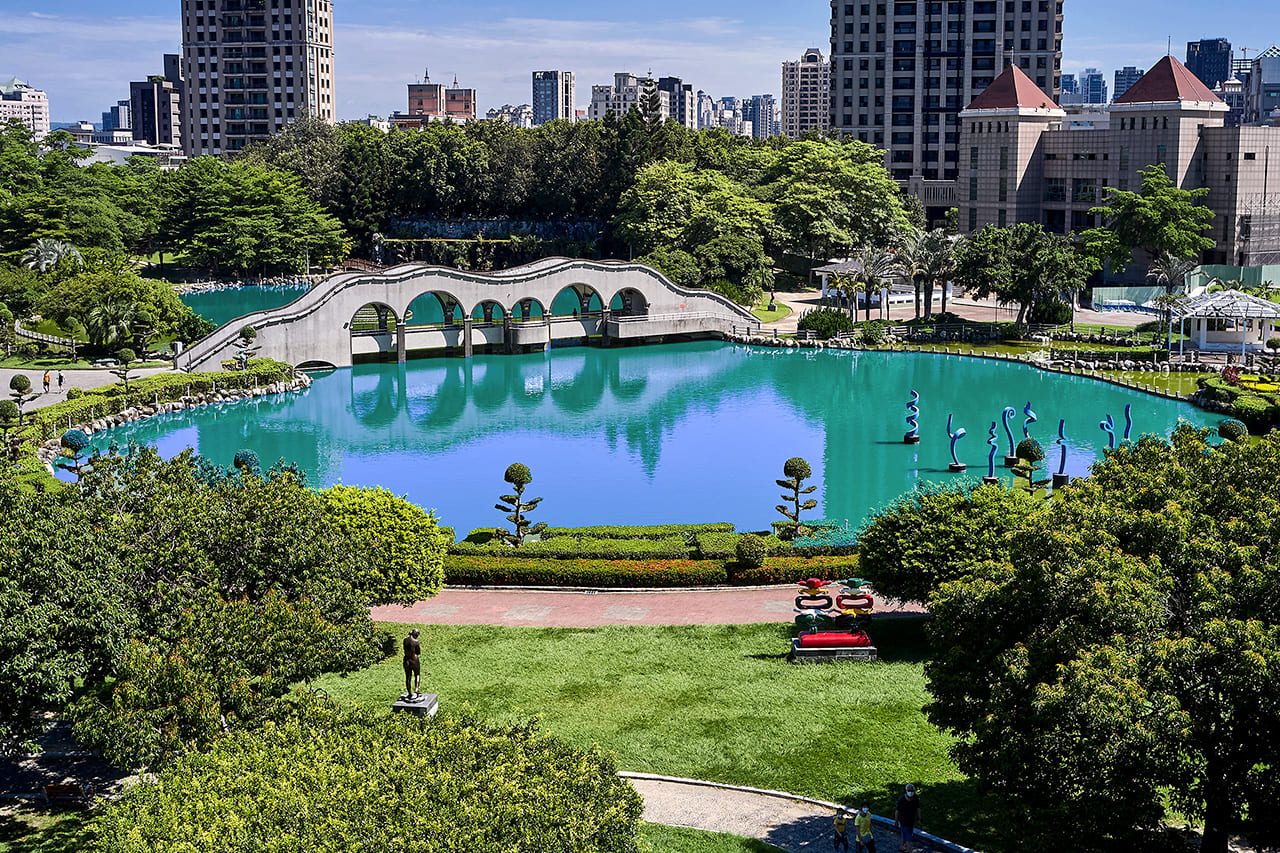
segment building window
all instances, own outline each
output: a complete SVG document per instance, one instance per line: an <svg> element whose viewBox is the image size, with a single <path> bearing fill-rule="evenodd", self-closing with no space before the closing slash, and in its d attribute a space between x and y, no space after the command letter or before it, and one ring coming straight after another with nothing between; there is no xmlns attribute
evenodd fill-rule
<svg viewBox="0 0 1280 853"><path fill-rule="evenodd" d="M1007 211L1004 209L999 209L998 212L998 222L997 220L998 227L1003 228L1007 226Z"/></svg>
<svg viewBox="0 0 1280 853"><path fill-rule="evenodd" d="M1005 177L1000 177L998 185L998 202L1006 202L1008 194L1008 179Z"/></svg>
<svg viewBox="0 0 1280 853"><path fill-rule="evenodd" d="M977 209L972 207L968 211L968 230L971 232L977 230L978 218Z"/></svg>
<svg viewBox="0 0 1280 853"><path fill-rule="evenodd" d="M971 176L969 180L969 201L978 201L978 176Z"/></svg>
<svg viewBox="0 0 1280 853"><path fill-rule="evenodd" d="M1009 151L1008 146L1001 146L999 154L999 168L1002 172L1008 169L1008 155Z"/></svg>

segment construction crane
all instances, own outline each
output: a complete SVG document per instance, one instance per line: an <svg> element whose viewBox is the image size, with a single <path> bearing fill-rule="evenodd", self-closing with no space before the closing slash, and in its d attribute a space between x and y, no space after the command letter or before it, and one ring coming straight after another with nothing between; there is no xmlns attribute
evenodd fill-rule
<svg viewBox="0 0 1280 853"><path fill-rule="evenodd" d="M1247 53L1250 51L1257 51L1257 49L1241 46L1239 49L1242 55L1242 59L1247 60L1248 58Z"/></svg>

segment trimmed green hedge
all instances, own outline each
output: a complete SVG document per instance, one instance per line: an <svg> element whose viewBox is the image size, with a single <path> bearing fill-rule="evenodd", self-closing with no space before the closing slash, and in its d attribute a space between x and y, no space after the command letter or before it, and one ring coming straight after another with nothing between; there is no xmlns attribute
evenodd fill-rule
<svg viewBox="0 0 1280 853"><path fill-rule="evenodd" d="M601 539L564 536L542 541L527 541L515 549L498 539L482 544L466 541L449 546L450 553L457 555L490 556L500 559L521 558L542 558L556 560L589 559L617 560L638 559L693 559L696 555L693 548L683 539Z"/></svg>
<svg viewBox="0 0 1280 853"><path fill-rule="evenodd" d="M712 532L722 532L733 533L736 527L731 523L720 523L649 525L636 525L632 526L612 525L569 528L557 527L549 527L543 534L543 540L569 536L581 538L610 539L661 539Z"/></svg>
<svg viewBox="0 0 1280 853"><path fill-rule="evenodd" d="M448 554L445 559L446 583L452 585L532 585L622 587L662 587L722 585L729 581L723 561L668 560L548 560Z"/></svg>
<svg viewBox="0 0 1280 853"><path fill-rule="evenodd" d="M735 563L728 566L729 583L736 585L766 585L786 583L797 583L812 576L825 580L841 580L858 575L859 564L856 556L830 556L826 557L768 557L762 567L754 568Z"/></svg>

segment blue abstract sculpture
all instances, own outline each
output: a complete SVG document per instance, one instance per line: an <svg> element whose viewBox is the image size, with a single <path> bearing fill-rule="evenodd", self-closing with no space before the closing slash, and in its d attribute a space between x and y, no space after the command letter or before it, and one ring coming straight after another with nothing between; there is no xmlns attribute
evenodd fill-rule
<svg viewBox="0 0 1280 853"><path fill-rule="evenodd" d="M1114 427L1113 417L1109 413L1104 420L1099 425L1102 430L1108 434L1108 448L1113 450L1116 446L1116 441Z"/></svg>
<svg viewBox="0 0 1280 853"><path fill-rule="evenodd" d="M912 398L907 402L907 414L906 419L908 430L904 435L904 443L909 444L915 444L920 441L918 424L919 410L918 403L920 396L917 391L913 389L910 393Z"/></svg>
<svg viewBox="0 0 1280 853"><path fill-rule="evenodd" d="M1125 418L1125 426L1123 434L1123 440L1127 443L1130 439L1133 422L1131 412L1131 408L1132 404L1126 404L1124 412Z"/></svg>
<svg viewBox="0 0 1280 853"><path fill-rule="evenodd" d="M1004 460L1004 467L1011 468L1017 464L1017 459L1014 439L1009 424L1009 420L1016 415L1016 410L1012 407L1006 407L1002 413L1002 424L1007 436L1009 448Z"/></svg>
<svg viewBox="0 0 1280 853"><path fill-rule="evenodd" d="M988 473L983 479L983 483L994 484L1000 482L994 473L995 468L994 461L998 449L997 422L992 421L989 430L989 437L987 441L990 448L988 462Z"/></svg>
<svg viewBox="0 0 1280 853"><path fill-rule="evenodd" d="M958 440L966 435L966 430L962 427L953 432L952 427L953 416L949 413L947 424L947 432L950 439L950 449L952 460L949 466L949 471L955 473L961 472L967 469L966 464L959 461L956 452L956 444Z"/></svg>
<svg viewBox="0 0 1280 853"><path fill-rule="evenodd" d="M1023 428L1024 438L1029 437L1029 425L1038 421L1037 417L1031 407L1030 401L1025 406L1023 411L1026 417L1023 424Z"/></svg>
<svg viewBox="0 0 1280 853"><path fill-rule="evenodd" d="M1056 476L1061 477L1065 476L1065 466L1067 455L1067 444L1064 430L1065 426L1065 419L1060 419L1058 433L1058 437L1055 443L1060 447L1060 460L1059 469Z"/></svg>

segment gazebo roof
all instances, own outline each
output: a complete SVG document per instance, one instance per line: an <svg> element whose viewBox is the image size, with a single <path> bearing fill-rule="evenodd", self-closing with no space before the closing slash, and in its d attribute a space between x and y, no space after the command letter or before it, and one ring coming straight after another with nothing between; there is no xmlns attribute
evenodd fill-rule
<svg viewBox="0 0 1280 853"><path fill-rule="evenodd" d="M845 259L814 268L814 272L821 274L840 274L861 275L863 271L863 265L858 259Z"/></svg>
<svg viewBox="0 0 1280 853"><path fill-rule="evenodd" d="M1174 306L1173 311L1182 318L1236 319L1280 319L1280 306L1267 300L1234 290L1225 290L1194 297Z"/></svg>

